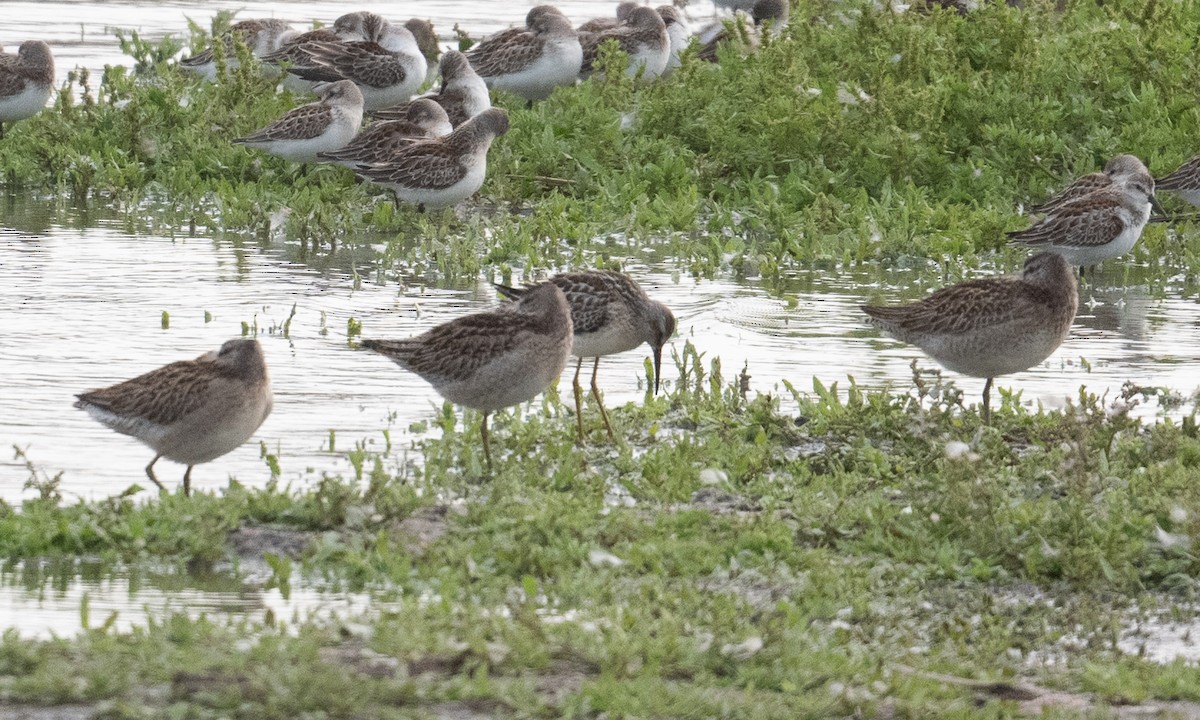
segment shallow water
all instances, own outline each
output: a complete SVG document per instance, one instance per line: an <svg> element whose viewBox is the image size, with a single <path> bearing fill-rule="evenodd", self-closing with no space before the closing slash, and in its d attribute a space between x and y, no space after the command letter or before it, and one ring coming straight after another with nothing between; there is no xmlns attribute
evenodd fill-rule
<svg viewBox="0 0 1200 720"><path fill-rule="evenodd" d="M347 319L361 320L366 337L411 335L453 317L497 303L485 280L441 287L373 282L369 252L342 249L326 259L301 261L297 246L204 236L171 238L131 233L101 208L72 208L27 198L0 198L0 387L0 497L11 502L26 497L27 466L9 448L17 445L46 476L60 473L66 498L110 496L140 482L151 452L132 439L114 434L72 407L74 393L128 378L173 360L194 357L257 324L273 379L276 409L250 443L194 472L197 489L219 489L232 477L257 487L271 479L259 443L279 457L283 483L307 484L329 473L352 474L344 452L359 443L382 451L390 433L392 466L404 461L418 435L408 426L435 417L442 402L426 383L377 356L354 350L346 342ZM864 324L858 303L918 298L932 288L917 284L918 271L872 267L794 273L768 294L758 278L695 279L669 261L637 249L645 238L628 238L627 270L655 296L673 307L680 321L674 351L690 340L709 358L720 355L727 379L748 363L754 390L777 391L783 378L806 390L815 375L827 384L853 376L865 386L908 388L912 358L933 367L916 349L880 337ZM1120 261L1087 288L1071 339L1044 365L1001 381L1000 386L1021 388L1024 402L1059 407L1082 386L1115 397L1126 380L1191 394L1199 383L1189 363L1200 340L1194 289L1175 279L1151 291L1151 272ZM80 628L80 606L87 595L93 627L116 611L119 630L178 609L259 620L269 610L279 618L357 608L358 599L297 586L288 598L257 583L227 577L207 580L141 573L94 576L80 569L53 580L32 580L27 568L0 573L0 627L17 627L23 635L70 634ZM109 28L135 28L150 38L185 31L187 16L204 24L217 9L242 9L245 3L0 2L0 44L11 50L24 38L44 37L54 48L60 81L71 67L124 62ZM459 0L428 0L419 7L448 41L456 21L475 37L518 22L533 2L464 3ZM601 379L610 407L643 398L645 349L603 361ZM313 19L330 22L347 7L333 2L289 3L257 3L240 16L280 16L304 25ZM1144 624L1145 638L1169 660L1183 631ZM610 12L612 0L572 0L558 4L575 20ZM158 475L173 488L184 468L161 460ZM973 402L983 381L955 378ZM692 3L689 14L706 19L712 5ZM362 3L354 7L394 12L392 4ZM1151 418L1159 409L1151 402L1136 411ZM278 331L296 307L287 338ZM663 374L668 383L678 375L668 361Z"/></svg>
<svg viewBox="0 0 1200 720"><path fill-rule="evenodd" d="M276 408L250 443L194 471L193 482L200 489L222 488L232 475L246 485L261 486L271 479L259 443L278 456L284 483L307 484L327 473L353 474L344 452L357 444L383 451L390 433L392 466L403 461L418 437L408 426L435 417L442 402L427 384L377 355L350 348L345 335L349 318L362 321L364 337L405 337L462 314L496 305L496 296L485 280L447 287L376 283L362 250L341 250L317 264L300 263L297 246L199 237L173 239L131 234L93 208L85 222L72 210L10 201L0 235L0 316L6 320L0 355L7 391L0 396L0 499L19 500L29 471L7 448L16 444L44 474L61 474L66 496L105 497L146 481L142 470L153 454L138 442L112 432L72 407L75 393L132 377L171 361L198 356L257 323L272 377ZM727 380L748 363L754 390L778 391L783 378L806 391L815 375L827 384L853 375L861 385L907 388L913 357L932 367L915 348L883 338L865 325L857 306L867 300L921 297L929 288L914 285L915 271L895 270L881 287L877 266L796 273L780 289L794 304L768 294L757 279L692 279L666 261L633 261L625 267L654 296L675 309L680 330L665 355L691 341L708 359L719 355ZM1100 276L1085 297L1072 337L1044 365L1002 380L1000 385L1022 389L1024 402L1059 407L1083 385L1115 397L1126 380L1192 393L1197 383L1185 353L1200 344L1194 302L1169 285L1160 297L1135 281L1112 287ZM603 360L600 379L611 407L645 396L644 349ZM163 459L155 469L170 487L181 479L183 468ZM981 379L957 378L972 402L983 387ZM679 373L666 359L663 376L669 384ZM296 307L286 339L279 330ZM1151 417L1157 410L1152 402L1137 411ZM162 328L162 313L169 313L169 329Z"/></svg>

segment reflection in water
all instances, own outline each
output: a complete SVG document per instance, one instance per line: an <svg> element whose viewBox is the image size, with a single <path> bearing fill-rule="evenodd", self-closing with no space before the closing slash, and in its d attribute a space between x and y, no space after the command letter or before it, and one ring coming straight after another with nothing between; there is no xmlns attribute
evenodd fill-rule
<svg viewBox="0 0 1200 720"><path fill-rule="evenodd" d="M364 335L403 337L499 301L483 279L443 287L425 286L412 278L399 285L370 269L370 246L340 247L314 267L297 261L297 247L203 237L175 238L130 235L94 209L95 227L82 231L51 224L42 232L0 230L0 315L7 319L0 354L7 392L0 396L0 440L19 446L43 473L62 473L66 496L109 497L144 479L150 451L132 439L116 436L72 407L74 394L217 348L226 339L257 329L272 375L276 408L251 442L192 473L197 490L221 488L232 474L245 484L261 487L271 476L263 451L278 455L284 483L308 484L328 473L354 476L345 450L388 451L385 468L392 470L419 457L409 450L420 437L407 428L436 414L442 403L423 380L347 343L347 322L361 321ZM933 366L916 348L883 338L866 325L857 305L869 300L907 301L930 292L919 269L883 273L877 265L797 272L780 280L774 296L756 282L689 278L664 259L626 266L652 296L672 306L679 321L675 352L688 340L709 357L720 356L729 375L748 362L753 388L772 392L785 377L803 390L815 375L827 383L852 375L866 386L908 387L911 359ZM1169 286L1162 297L1151 297L1136 277L1125 287L1113 287L1100 278L1084 293L1095 300L1083 308L1071 337L1044 365L1002 380L1001 385L1022 389L1024 402L1058 408L1084 384L1093 392L1118 391L1126 380L1190 393L1197 384L1190 365L1177 361L1185 349L1200 346L1200 329L1192 321L1196 304ZM644 348L606 360L606 394L613 405L640 400L645 394ZM7 452L0 456L0 498L19 500L29 470ZM64 207L10 202L16 218L57 217ZM184 467L161 461L158 476L171 487L182 478ZM977 395L983 380L954 378L969 396ZM676 372L667 365L663 378L668 384ZM294 306L288 338L281 334ZM1137 410L1151 416L1156 408L1144 404Z"/></svg>
<svg viewBox="0 0 1200 720"><path fill-rule="evenodd" d="M269 617L292 624L315 618L360 614L374 604L366 594L325 592L301 582L288 590L287 597L276 588L267 588L264 581L245 580L218 573L200 574L150 571L137 567L115 569L109 563L65 561L11 563L0 569L0 628L13 628L24 638L69 637L84 629L85 616L89 628L99 628L111 622L110 627L119 633L180 611L192 617L217 616L222 620L245 620L258 623Z"/></svg>

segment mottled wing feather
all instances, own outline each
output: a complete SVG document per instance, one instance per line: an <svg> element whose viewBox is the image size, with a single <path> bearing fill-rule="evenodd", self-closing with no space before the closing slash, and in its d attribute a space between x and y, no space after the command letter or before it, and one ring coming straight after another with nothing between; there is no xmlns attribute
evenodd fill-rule
<svg viewBox="0 0 1200 720"><path fill-rule="evenodd" d="M1200 190L1200 154L1187 161L1175 171L1163 178L1155 181L1156 190L1183 191Z"/></svg>
<svg viewBox="0 0 1200 720"><path fill-rule="evenodd" d="M109 387L80 394L76 406L82 408L91 405L119 417L165 425L174 423L204 405L210 384L221 376L221 367L215 363L203 361L182 361L172 363L130 380Z"/></svg>
<svg viewBox="0 0 1200 720"><path fill-rule="evenodd" d="M1043 245L1079 247L1099 247L1109 243L1126 230L1125 221L1111 210L1120 203L1114 198L1107 198L1101 202L1076 203L1065 206L1057 213L1049 216L1025 230L1008 233L1014 242L1029 245Z"/></svg>
<svg viewBox="0 0 1200 720"><path fill-rule="evenodd" d="M469 49L466 53L471 64L475 64L472 56L477 54L482 55L490 54L500 47L506 45L519 36L527 32L527 28L523 26L514 26L509 28L502 30L482 40Z"/></svg>
<svg viewBox="0 0 1200 720"><path fill-rule="evenodd" d="M377 351L409 370L429 380L462 380L470 378L482 367L527 341L529 333L536 332L536 319L520 313L497 313L493 312L466 316L434 328L410 340L390 341L365 340L362 347Z"/></svg>
<svg viewBox="0 0 1200 720"><path fill-rule="evenodd" d="M9 97L14 96L20 93L25 89L26 83L26 79L16 71L15 62L13 66L0 66L0 97Z"/></svg>
<svg viewBox="0 0 1200 720"><path fill-rule="evenodd" d="M458 153L447 147L438 139L417 142L399 149L394 157L386 163L368 167L360 167L359 173L369 179L415 189L438 189L448 187L462 179L468 171L461 161Z"/></svg>
<svg viewBox="0 0 1200 720"><path fill-rule="evenodd" d="M338 160L358 160L365 163L385 161L396 150L424 139L428 137L423 128L404 120L395 120L376 123L356 136L350 144L340 150L319 154L320 158Z"/></svg>
<svg viewBox="0 0 1200 720"><path fill-rule="evenodd" d="M862 310L884 330L902 340L908 337L930 334L960 334L1031 318L1039 318L1044 315L1043 306L1053 301L1050 295L1011 277L980 279L941 289L921 301L903 306L863 306Z"/></svg>
<svg viewBox="0 0 1200 720"><path fill-rule="evenodd" d="M398 57L375 43L369 42L353 42L341 44L313 43L314 49L310 53L314 61L338 74L342 78L350 79L359 84L377 88L385 88L404 83L408 73Z"/></svg>
<svg viewBox="0 0 1200 720"><path fill-rule="evenodd" d="M1041 213L1050 212L1080 199L1096 190L1112 186L1112 179L1107 175L1101 172L1096 172L1080 177L1059 193L1041 204L1030 208L1030 212Z"/></svg>
<svg viewBox="0 0 1200 720"><path fill-rule="evenodd" d="M528 33L519 33L508 42L497 45L486 52L474 51L468 54L468 59L477 74L484 78L498 76L518 72L537 60L543 54L544 46L542 40Z"/></svg>
<svg viewBox="0 0 1200 720"><path fill-rule="evenodd" d="M332 119L332 111L330 107L317 102L299 107L290 111L273 124L249 136L235 139L234 143L247 143L271 141L285 139L310 139L320 136L328 127Z"/></svg>

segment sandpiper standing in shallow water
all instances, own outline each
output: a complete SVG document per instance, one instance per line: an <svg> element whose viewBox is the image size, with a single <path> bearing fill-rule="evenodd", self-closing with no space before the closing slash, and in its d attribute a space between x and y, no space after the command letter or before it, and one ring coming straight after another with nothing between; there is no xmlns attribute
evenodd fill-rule
<svg viewBox="0 0 1200 720"><path fill-rule="evenodd" d="M238 138L232 141L262 150L294 162L314 162L318 160L318 153L339 150L351 141L361 126L363 111L362 96L355 84L347 79L319 87L320 101L295 108L271 125L245 137Z"/></svg>
<svg viewBox="0 0 1200 720"><path fill-rule="evenodd" d="M990 391L995 377L1022 371L1040 363L1050 356L1067 337L1078 307L1077 286L1073 269L1058 253L1042 252L1027 259L1021 272L1011 275L973 280L946 287L915 303L898 306L864 306L860 307L877 326L900 341L915 345L944 367L969 376L985 378L982 415L985 424L990 422Z"/></svg>
<svg viewBox="0 0 1200 720"><path fill-rule="evenodd" d="M363 130L341 150L319 153L319 159L332 161L354 170L361 165L371 165L385 163L393 157L399 148L420 141L444 136L453 131L445 109L431 99L421 98L406 104L407 111L404 119L378 121Z"/></svg>
<svg viewBox="0 0 1200 720"><path fill-rule="evenodd" d="M640 6L631 11L623 23L614 28L591 34L581 34L580 39L583 49L583 59L580 72L580 78L586 78L594 72L594 64L598 58L599 49L607 40L614 39L622 50L630 57L626 73L631 76L641 72L644 79L653 80L664 72L670 57L670 38L663 18L652 7Z"/></svg>
<svg viewBox="0 0 1200 720"><path fill-rule="evenodd" d="M491 107L489 92L486 84L473 69L463 53L452 50L446 52L442 57L440 65L441 85L438 92L422 97L435 102L444 109L452 125L457 126ZM421 98L373 113L377 119L392 120L407 118L410 104Z"/></svg>
<svg viewBox="0 0 1200 720"><path fill-rule="evenodd" d="M511 92L531 102L545 99L559 86L574 84L582 63L583 53L578 36L567 18L551 6L539 6L532 9L527 16L528 29L524 31L502 31L501 36L487 39L466 53L473 68L490 88Z"/></svg>
<svg viewBox="0 0 1200 720"><path fill-rule="evenodd" d="M306 80L331 82L343 79L351 80L357 85L363 97L363 108L368 113L398 104L409 99L425 81L427 63L411 31L406 27L393 25L381 18L377 23L367 23L364 41L333 43L307 43L302 47L309 64L290 67L287 71Z"/></svg>
<svg viewBox="0 0 1200 720"><path fill-rule="evenodd" d="M0 64L0 138L4 137L4 123L11 123L32 117L44 108L53 91L55 70L51 50L45 42L37 40L24 41L15 56L5 56L5 61Z"/></svg>
<svg viewBox="0 0 1200 720"><path fill-rule="evenodd" d="M1103 171L1091 173L1078 178L1061 191L1044 202L1028 209L1030 213L1050 214L1080 199L1094 191L1112 186L1116 180L1140 172L1148 172L1146 166L1135 156L1127 154L1114 156L1105 166Z"/></svg>
<svg viewBox="0 0 1200 720"><path fill-rule="evenodd" d="M487 153L494 139L508 130L508 114L503 108L491 108L456 128L445 137L422 141L400 148L387 161L368 166L360 165L356 172L364 178L392 190L397 201L417 205L419 210L451 206L469 198L481 187L485 177Z"/></svg>
<svg viewBox="0 0 1200 720"><path fill-rule="evenodd" d="M1156 190L1168 191L1174 194L1186 202L1194 206L1200 206L1200 154L1189 159L1173 172L1162 178L1155 181Z"/></svg>
<svg viewBox="0 0 1200 720"><path fill-rule="evenodd" d="M273 401L267 369L260 344L254 339L239 338L225 342L218 352L209 352L194 360L175 362L116 385L79 394L75 407L86 411L95 419L117 432L135 437L157 453L146 469L147 476L161 489L166 490L153 471L154 464L162 457L188 466L183 479L184 495L190 494L190 478L193 467L217 458L235 449L249 439L271 412Z"/></svg>
<svg viewBox="0 0 1200 720"><path fill-rule="evenodd" d="M256 57L262 58L279 50L288 39L295 37L297 33L286 21L272 18L263 18L240 21L231 26L227 32L218 38L215 42L220 42L225 51L227 69L238 68L238 62L234 54L234 37L242 41ZM205 79L211 81L216 79L217 69L213 47L211 46L195 56L182 59L179 64L183 69L199 74Z"/></svg>
<svg viewBox="0 0 1200 720"><path fill-rule="evenodd" d="M675 332L676 320L668 306L649 298L643 289L627 275L614 271L591 270L556 275L545 282L528 288L519 289L497 284L496 288L504 296L518 300L543 285L553 285L562 290L570 307L574 331L572 354L578 358L573 385L579 443L583 441L581 369L585 358L594 358L591 388L610 439L615 438L597 383L598 365L601 357L631 350L647 342L652 349L655 394L659 389L662 348Z"/></svg>
<svg viewBox="0 0 1200 720"><path fill-rule="evenodd" d="M1107 259L1120 256L1130 251L1147 223L1154 198L1155 181L1144 167L1139 170L1114 178L1112 185L1091 192L1075 201L1062 206L1027 229L1008 233L1013 242L1061 254L1073 265L1081 267L1093 266Z"/></svg>
<svg viewBox="0 0 1200 720"><path fill-rule="evenodd" d="M528 293L510 308L464 316L435 327L419 336L404 340L363 340L362 347L378 352L429 382L441 396L452 402L482 412L481 437L488 468L492 466L487 425L488 414L527 401L544 391L562 372L572 347L572 324L570 310L561 290L551 284L545 284Z"/></svg>

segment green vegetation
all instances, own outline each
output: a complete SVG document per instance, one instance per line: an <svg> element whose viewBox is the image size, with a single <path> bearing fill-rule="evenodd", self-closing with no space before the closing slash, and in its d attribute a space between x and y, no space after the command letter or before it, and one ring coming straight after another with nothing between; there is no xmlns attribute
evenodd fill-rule
<svg viewBox="0 0 1200 720"><path fill-rule="evenodd" d="M591 445L576 447L570 408L555 395L493 421L497 472L484 478L476 415L446 410L430 421L442 434L418 445L421 463L393 473L378 453L351 450L354 477L327 477L311 488L230 486L218 494L124 496L64 505L55 481L28 464L37 499L0 508L0 557L32 568L45 559L67 585L80 558L115 568L169 567L188 574L265 560L277 587L314 578L379 599L366 616L295 623L168 614L125 634L97 616L75 638L35 641L10 631L0 639L0 704L74 704L102 718L679 717L1108 717L1130 703L1195 714L1200 670L1182 662L1159 665L1117 649L1137 617L1166 615L1194 625L1200 563L1200 441L1194 415L1142 425L1128 415L1147 391L1131 386L1117 399L1081 394L1064 412L1031 411L1006 391L988 428L952 384L921 376L900 392L866 391L850 380L772 395L746 394L709 359L684 346L670 393L611 411L621 444L607 444L590 407ZM1002 249L1002 231L1022 225L1017 208L1121 152L1136 152L1160 173L1197 151L1200 4L1127 0L1073 3L1064 15L1037 1L1024 11L990 5L970 15L880 12L871 5L805 0L787 32L747 59L730 49L720 67L689 61L668 80L647 86L610 72L529 109L509 101L513 129L494 145L482 201L463 217L405 211L337 167L299 168L224 141L265 124L301 100L274 90L249 61L213 85L182 74L169 63L182 44L125 38L136 72L111 67L100 81L77 74L49 111L9 128L0 155L6 192L42 192L111 204L142 229L163 233L282 233L306 243L381 247L381 265L463 276L626 260L636 247L672 257L698 275L754 266L770 285L798 266L929 265L951 280L997 250L1000 264L1016 263L1021 252ZM1149 228L1133 257L1192 285L1199 269L1196 236ZM234 536L266 527L307 540L303 552L235 543ZM654 241L611 242L617 232Z"/></svg>
<svg viewBox="0 0 1200 720"><path fill-rule="evenodd" d="M1114 644L1139 605L1187 608L1200 566L1187 541L1200 536L1200 440L1193 420L1142 427L1125 414L1138 398L1131 393L1108 406L1086 393L1062 413L1031 413L1007 396L992 427L983 427L953 385L925 379L908 395L824 387L786 397L747 396L688 347L672 393L613 413L622 445L573 446L574 418L553 400L529 417L499 416L493 448L504 453L494 476L480 483L476 416L439 418L444 434L421 445L426 465L389 477L375 456L361 457L362 477L298 491L250 490L236 484L216 495L163 495L148 505L121 498L63 507L44 482L41 499L0 515L0 552L8 557L97 555L128 562L172 560L196 570L235 554L224 538L233 528L266 524L314 532L297 569L393 601L362 619L292 625L272 619L231 623L173 615L128 635L94 626L73 641L31 642L10 633L0 644L0 696L27 703L97 702L118 717L154 717L168 705L178 717L408 717L458 701L502 717L665 717L824 717L893 711L911 717L1004 717L1019 713L1021 693L1050 694L1050 686L1097 705L1162 701L1200 701L1200 669L1179 663L1160 666L1115 652ZM266 555L278 577L294 573L286 561ZM594 411L587 418L595 440L603 436Z"/></svg>
<svg viewBox="0 0 1200 720"><path fill-rule="evenodd" d="M1200 81L1200 67L1190 49L1200 25L1200 11L1193 3L1077 2L1061 15L1047 2L1030 2L1024 11L993 2L965 17L947 12L895 14L872 6L810 0L798 6L786 34L745 59L731 48L720 66L691 61L666 81L644 85L616 73L564 90L530 110L506 97L513 128L493 148L481 206L462 221L394 213L386 197L337 167L312 168L307 174L281 160L229 144L228 139L260 127L300 101L261 77L249 59L218 83L207 84L180 71L169 62L181 45L175 38L152 46L134 35L123 40L138 72L110 67L91 94L81 94L95 79L77 76L51 111L14 126L14 138L0 147L8 188L51 189L109 199L135 215L153 204L158 231L177 232L186 227L266 233L276 212L289 208L284 230L292 237L324 243L390 240L384 260L431 265L442 273L474 276L483 268L561 266L607 254L602 238L614 232L672 237L667 250L698 273L713 273L726 257L760 267L769 281L795 264L916 256L974 266L979 256L1003 247L1002 231L1023 226L1016 209L1122 152L1135 152L1160 174L1197 151L1200 116L1192 90ZM1156 226L1146 231L1137 256L1195 274L1197 252L1193 235L1179 243Z"/></svg>

